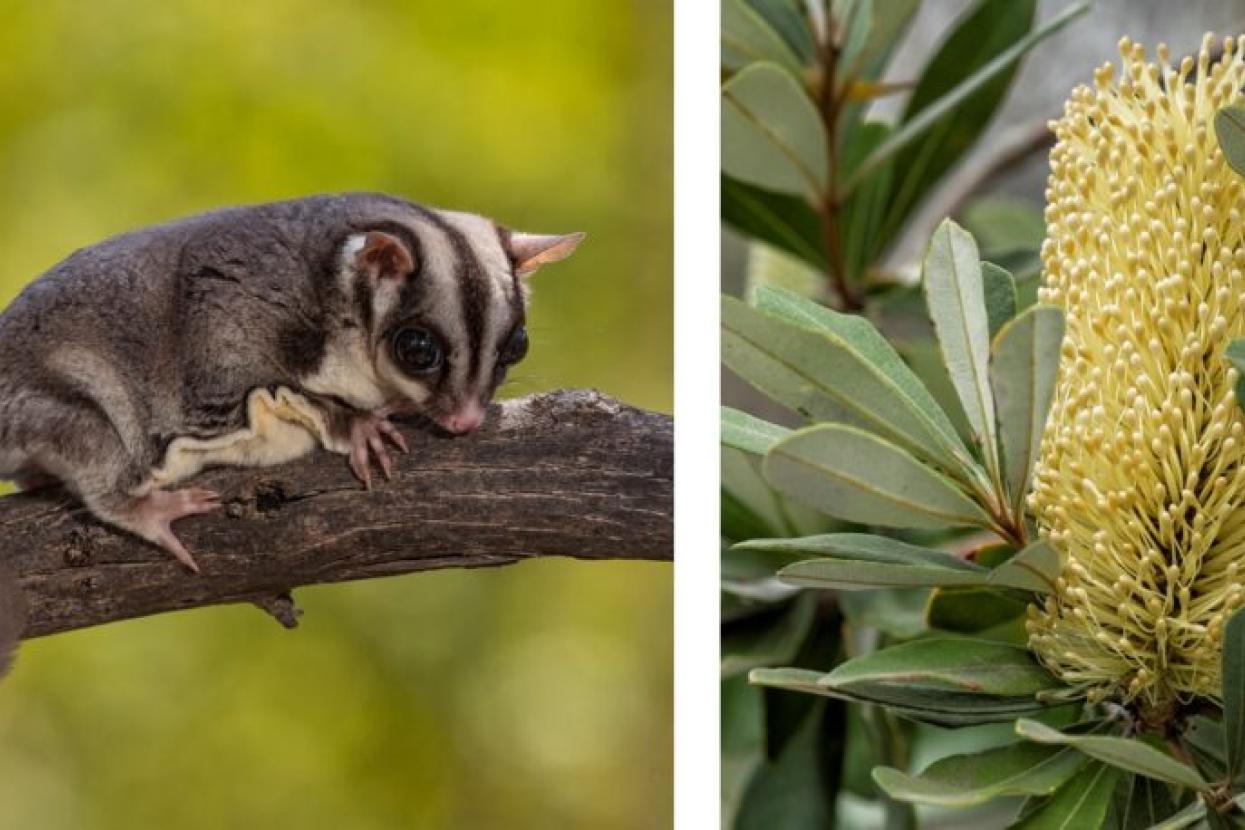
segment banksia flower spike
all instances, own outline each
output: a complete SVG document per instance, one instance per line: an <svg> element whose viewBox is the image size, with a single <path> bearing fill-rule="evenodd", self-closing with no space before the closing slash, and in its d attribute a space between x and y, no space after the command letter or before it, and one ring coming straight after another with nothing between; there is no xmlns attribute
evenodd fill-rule
<svg viewBox="0 0 1245 830"><path fill-rule="evenodd" d="M1049 669L1092 699L1131 705L1150 726L1162 723L1183 699L1221 696L1220 652L1225 621L1245 600L1245 425L1236 396L1238 373L1223 356L1229 341L1245 334L1245 254L1242 179L1226 165L1212 125L1217 110L1242 98L1245 38L1224 40L1222 57L1212 64L1208 34L1198 55L1170 68L1166 47L1158 48L1159 64L1147 63L1143 46L1122 40L1123 74L1117 81L1109 64L1096 71L1094 87L1077 88L1057 122L1048 183L1042 300L1065 308L1067 323L1059 374L1030 500L1040 530L1060 554L1063 567L1057 593L1029 612L1030 645Z"/></svg>

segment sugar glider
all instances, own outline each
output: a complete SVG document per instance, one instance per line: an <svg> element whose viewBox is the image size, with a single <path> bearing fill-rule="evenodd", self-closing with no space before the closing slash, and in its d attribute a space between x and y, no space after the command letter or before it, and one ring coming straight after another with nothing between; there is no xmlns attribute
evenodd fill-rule
<svg viewBox="0 0 1245 830"><path fill-rule="evenodd" d="M198 487L174 488L207 465L277 465L320 447L348 456L350 468L367 485L372 458L387 474L391 464L385 441L404 449L401 435L387 419L398 412L419 412L453 434L478 428L487 404L509 369L526 355L527 279L539 266L569 257L584 236L516 233L480 216L427 208L393 196L361 193L323 196L219 210L123 234L77 251L37 279L0 315L0 474L28 487L55 482L68 487L98 519L158 544L192 570L196 563L172 531L172 521L219 507L216 494Z"/></svg>

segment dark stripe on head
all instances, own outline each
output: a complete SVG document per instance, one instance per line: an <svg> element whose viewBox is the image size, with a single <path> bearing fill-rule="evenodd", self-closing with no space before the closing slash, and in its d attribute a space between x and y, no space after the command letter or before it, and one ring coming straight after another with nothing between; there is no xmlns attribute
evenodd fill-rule
<svg viewBox="0 0 1245 830"><path fill-rule="evenodd" d="M465 235L440 215L426 208L413 206L423 217L442 232L450 243L455 259L455 274L472 360L471 368L466 380L468 388L474 388L483 370L485 326L489 300L488 279L487 274Z"/></svg>
<svg viewBox="0 0 1245 830"><path fill-rule="evenodd" d="M415 267L413 274L405 280L400 293L400 307L406 308L418 302L423 290L422 281L418 279L424 264L425 256L422 244L417 234L407 227L396 221L384 220L380 221L355 223L351 227L350 235L375 231L387 233L395 237L407 247ZM375 324L373 302L374 291L366 274L358 274L353 285L353 302L366 332L373 337L378 333L372 330Z"/></svg>
<svg viewBox="0 0 1245 830"><path fill-rule="evenodd" d="M501 247L505 254L509 263L512 288L511 306L517 320L522 320L524 315L523 296L521 280L518 274L518 262L511 243L512 232L508 229L494 223L494 227L497 233Z"/></svg>

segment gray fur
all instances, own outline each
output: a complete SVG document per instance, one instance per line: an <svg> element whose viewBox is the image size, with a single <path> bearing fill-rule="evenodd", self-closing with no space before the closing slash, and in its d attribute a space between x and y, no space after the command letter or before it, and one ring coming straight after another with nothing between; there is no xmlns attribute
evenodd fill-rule
<svg viewBox="0 0 1245 830"><path fill-rule="evenodd" d="M129 495L160 462L170 442L181 435L207 439L245 427L247 393L258 388L303 390L303 381L323 367L328 344L357 330L372 347L380 343L389 327L405 317L419 316L433 284L455 279L475 280L458 305L467 313L498 317L487 330L508 331L522 322L524 302L512 273L490 274L486 278L505 288L485 309L480 260L506 261L505 233L459 233L454 216L380 194L347 194L219 210L123 234L78 251L30 284L0 317L0 475L51 474L79 494L96 515L118 524ZM455 274L426 272L416 250L417 268L398 304L379 317L372 314L367 286L342 282L342 247L353 234L386 229L421 248L437 247L469 260ZM466 336L462 314L436 323L455 347L451 361L473 363L472 378L486 371L490 380L467 390L444 384L418 408L436 417L470 394L487 401L499 382L493 360L460 353L467 343L496 352L497 343L481 343L479 322ZM331 429L342 430L349 422L350 408L330 394L307 395L324 410Z"/></svg>

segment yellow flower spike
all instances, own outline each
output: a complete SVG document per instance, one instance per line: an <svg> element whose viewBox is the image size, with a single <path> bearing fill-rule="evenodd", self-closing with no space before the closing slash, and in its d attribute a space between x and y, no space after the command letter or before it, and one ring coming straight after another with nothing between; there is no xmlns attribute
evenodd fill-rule
<svg viewBox="0 0 1245 830"><path fill-rule="evenodd" d="M1245 37L1223 41L1223 57L1211 65L1209 34L1196 60L1186 57L1173 69L1165 45L1156 50L1162 65L1146 64L1144 46L1121 39L1122 72L1107 64L1093 72L1094 84L1073 90L1061 119L1050 123L1058 141L1050 156L1041 300L1065 307L1067 322L1060 371L1029 501L1042 534L1059 550L1064 566L1055 596L1032 608L1027 625L1031 646L1045 665L1093 701L1108 700L1133 706L1152 725L1162 723L1182 700L1222 693L1218 648L1226 618L1245 601L1237 576L1245 556L1245 422L1233 392L1238 376L1223 355L1228 341L1245 333L1245 228L1241 221L1242 179L1226 165L1211 124L1220 107L1240 101L1245 78Z"/></svg>

